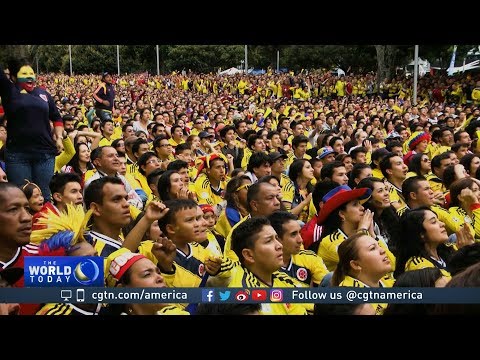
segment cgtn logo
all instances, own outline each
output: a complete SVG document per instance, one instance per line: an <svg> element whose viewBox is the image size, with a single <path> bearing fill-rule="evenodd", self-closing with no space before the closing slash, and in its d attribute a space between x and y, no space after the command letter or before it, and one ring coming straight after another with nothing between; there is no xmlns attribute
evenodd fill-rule
<svg viewBox="0 0 480 360"><path fill-rule="evenodd" d="M104 282L103 265L104 261L102 257L78 256L51 256L45 257L25 257L24 269L25 273L24 278L26 287L62 287L69 286L74 287L95 286L100 287L104 286Z"/></svg>

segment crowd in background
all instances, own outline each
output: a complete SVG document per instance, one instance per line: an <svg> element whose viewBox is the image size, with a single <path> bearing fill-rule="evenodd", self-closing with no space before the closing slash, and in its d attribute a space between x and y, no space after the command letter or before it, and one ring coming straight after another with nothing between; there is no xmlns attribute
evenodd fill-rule
<svg viewBox="0 0 480 360"><path fill-rule="evenodd" d="M27 62L11 62L0 72L0 201L0 281L5 280L5 286L23 286L22 266L24 256L49 255L78 256L98 255L105 258L105 285L131 287L290 287L299 286L402 287L475 286L480 234L480 142L480 75L467 72L453 77L428 74L419 80L417 98L413 100L413 80L398 76L377 85L375 73L338 76L321 71L278 74L224 76L181 72L156 77L147 73L118 76L105 72L100 75L35 74ZM476 312L476 307L384 304L349 305L289 304L232 305L192 304L149 304L101 305L69 304L25 304L6 308L5 312L52 315L69 314L253 314L375 314Z"/></svg>

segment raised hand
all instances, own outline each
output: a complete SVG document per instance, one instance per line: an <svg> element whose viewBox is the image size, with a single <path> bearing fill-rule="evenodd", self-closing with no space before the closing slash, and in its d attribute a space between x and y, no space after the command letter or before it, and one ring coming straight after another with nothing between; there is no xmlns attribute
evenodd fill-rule
<svg viewBox="0 0 480 360"><path fill-rule="evenodd" d="M147 206L144 217L145 217L150 223L156 220L158 220L162 218L168 213L169 209L163 203L156 201L151 201Z"/></svg>
<svg viewBox="0 0 480 360"><path fill-rule="evenodd" d="M213 276L217 274L220 270L223 259L220 257L215 257L209 256L211 257L207 257L204 263L207 273Z"/></svg>
<svg viewBox="0 0 480 360"><path fill-rule="evenodd" d="M173 271L173 262L176 256L176 245L170 240L166 237L162 237L157 241L153 245L152 250L152 254L157 258L159 267L164 271Z"/></svg>
<svg viewBox="0 0 480 360"><path fill-rule="evenodd" d="M456 233L456 244L458 249L465 246L470 245L474 243L474 238L470 229L470 227L466 222Z"/></svg>

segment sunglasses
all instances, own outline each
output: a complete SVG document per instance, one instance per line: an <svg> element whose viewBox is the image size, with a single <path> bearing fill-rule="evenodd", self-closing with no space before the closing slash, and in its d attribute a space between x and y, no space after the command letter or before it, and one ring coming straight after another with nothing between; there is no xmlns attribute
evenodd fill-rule
<svg viewBox="0 0 480 360"><path fill-rule="evenodd" d="M253 184L245 184L240 186L234 191L237 192L243 189L247 189L248 191L248 188Z"/></svg>
<svg viewBox="0 0 480 360"><path fill-rule="evenodd" d="M428 158L422 158L421 161L423 162L427 162L425 163L432 161Z"/></svg>

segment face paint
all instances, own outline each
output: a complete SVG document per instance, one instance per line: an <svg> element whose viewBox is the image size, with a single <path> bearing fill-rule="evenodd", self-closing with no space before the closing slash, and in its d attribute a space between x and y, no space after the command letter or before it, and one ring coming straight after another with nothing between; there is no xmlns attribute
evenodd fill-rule
<svg viewBox="0 0 480 360"><path fill-rule="evenodd" d="M27 91L27 92L31 92L34 88L35 86L36 78L35 74L33 70L30 66L22 66L17 74L17 82L21 88Z"/></svg>

